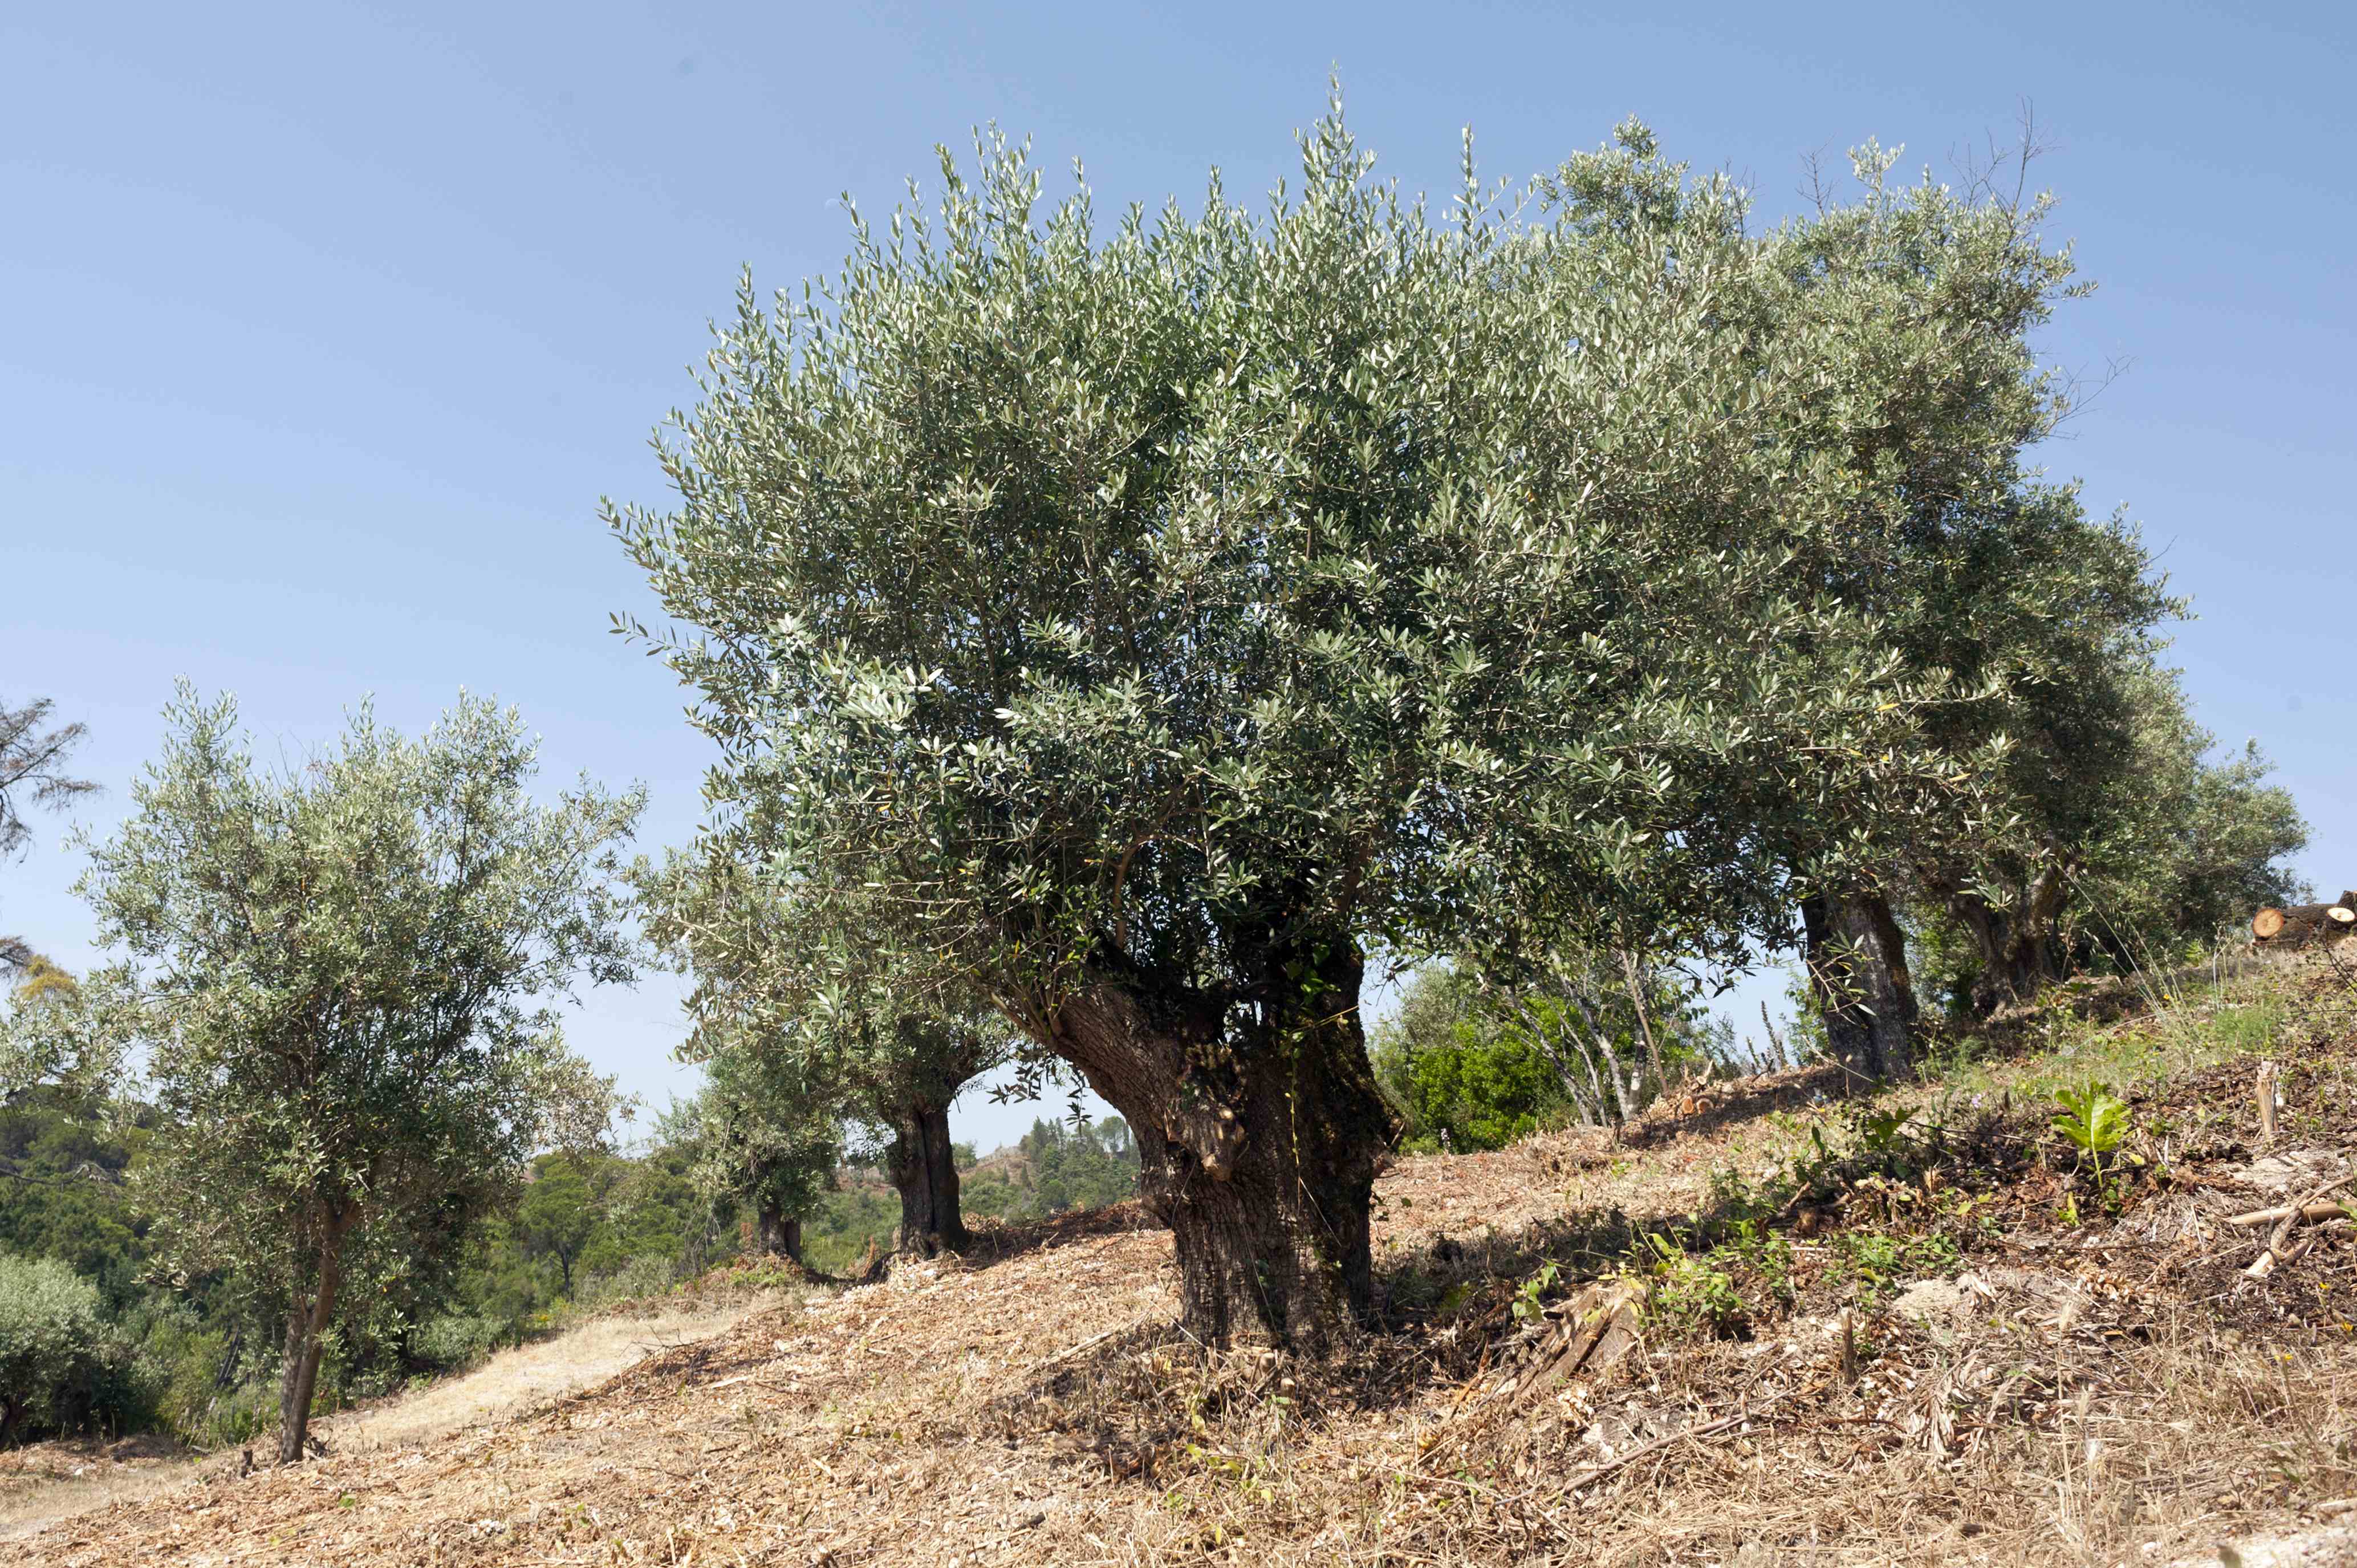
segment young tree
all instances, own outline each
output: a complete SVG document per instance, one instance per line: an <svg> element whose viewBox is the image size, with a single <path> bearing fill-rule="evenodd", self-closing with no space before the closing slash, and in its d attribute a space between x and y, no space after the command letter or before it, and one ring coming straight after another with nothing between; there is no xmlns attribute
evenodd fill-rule
<svg viewBox="0 0 2357 1568"><path fill-rule="evenodd" d="M577 1161L560 1154L541 1161L518 1206L511 1227L528 1258L553 1258L559 1263L563 1292L570 1299L574 1291L574 1269L599 1223L598 1206Z"/></svg>
<svg viewBox="0 0 2357 1568"><path fill-rule="evenodd" d="M848 1111L843 1084L814 1081L802 1070L803 1060L791 1049L763 1049L740 1041L708 1045L705 1084L673 1134L695 1150L694 1177L701 1191L726 1211L749 1205L753 1214L755 1247L763 1254L802 1261L802 1223L832 1186L842 1152L842 1123Z"/></svg>
<svg viewBox="0 0 2357 1568"><path fill-rule="evenodd" d="M348 1270L381 1274L413 1246L447 1253L473 1220L511 1193L524 1157L538 1146L586 1144L602 1134L613 1107L610 1088L565 1050L550 1000L582 976L602 984L630 978L631 954L610 880L641 802L584 785L544 806L530 795L537 753L512 712L465 697L419 739L404 739L361 708L338 743L290 771L259 768L244 749L230 699L204 704L184 685L170 709L167 749L135 788L135 812L113 838L95 847L81 888L122 961L85 980L97 1015L142 1045L165 1127L139 1179L163 1256L186 1272L222 1267L282 1303L286 1325L278 1453L283 1463L300 1458L317 1377Z"/></svg>
<svg viewBox="0 0 2357 1568"><path fill-rule="evenodd" d="M30 838L30 829L24 813L27 806L62 811L76 799L97 789L93 783L72 777L66 769L66 758L86 737L86 727L79 723L43 729L54 703L41 698L15 708L0 699L0 859L16 854ZM23 966L34 956L20 938L0 936L0 975Z"/></svg>
<svg viewBox="0 0 2357 1568"><path fill-rule="evenodd" d="M1729 306L1766 261L1724 180L1684 185L1677 204L1591 201L1592 167L1651 155L1649 134L1577 160L1527 221L1468 189L1442 222L1373 179L1336 111L1303 140L1303 181L1254 218L1213 188L1200 214L1130 212L1100 239L1085 189L1036 222L1039 182L1019 152L989 141L974 185L945 157L939 209L856 229L846 274L770 317L750 293L710 360L706 401L664 451L679 511L616 510L610 521L688 636L662 641L726 757L710 787L770 896L945 989L978 986L1040 1048L1074 1065L1135 1132L1146 1203L1175 1230L1187 1326L1211 1343L1246 1329L1314 1350L1370 1301L1369 1195L1393 1122L1369 1067L1358 1004L1369 942L1444 952L1502 910L1655 908L1712 954L1738 954L1786 897L1749 803L1818 789L1867 800L1953 769L1920 744L1916 719L1943 683L1898 669L1867 618L1823 591L1815 566L1851 531L1860 484L1796 442L1798 405L1844 406L1824 345ZM1842 871L1836 844L1812 856L1817 875Z"/></svg>

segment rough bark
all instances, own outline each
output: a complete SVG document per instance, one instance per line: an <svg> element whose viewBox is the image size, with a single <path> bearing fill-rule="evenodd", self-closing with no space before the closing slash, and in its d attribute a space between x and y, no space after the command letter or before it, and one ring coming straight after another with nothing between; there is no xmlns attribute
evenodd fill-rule
<svg viewBox="0 0 2357 1568"><path fill-rule="evenodd" d="M2049 871L2030 879L2011 908L1999 908L1971 891L1958 891L1949 898L1950 908L1973 937L1982 965L1971 998L1975 1013L1985 1017L2004 1005L2030 1002L2043 987L2060 978L2061 967L2052 928L2067 896L2067 883L2059 872Z"/></svg>
<svg viewBox="0 0 2357 1568"><path fill-rule="evenodd" d="M1820 896L1804 900L1802 908L1810 974L1831 1050L1853 1074L1873 1081L1903 1079L1913 1075L1911 1036L1919 1011L1905 958L1903 935L1885 897L1871 892Z"/></svg>
<svg viewBox="0 0 2357 1568"><path fill-rule="evenodd" d="M2329 934L2337 935L2357 922L2357 901L2345 892L2341 900L2333 903L2261 908L2254 918L2252 929L2259 941L2287 945Z"/></svg>
<svg viewBox="0 0 2357 1568"><path fill-rule="evenodd" d="M798 1262L802 1262L802 1223L800 1218L788 1216L774 1199L765 1196L758 1200L756 1219L756 1239L759 1251L767 1255L785 1257Z"/></svg>
<svg viewBox="0 0 2357 1568"><path fill-rule="evenodd" d="M313 1292L307 1304L298 1294L290 1310L285 1364L282 1376L278 1462L282 1465L296 1463L302 1458L326 1335L331 1326L339 1282L342 1226L331 1226L321 1242Z"/></svg>
<svg viewBox="0 0 2357 1568"><path fill-rule="evenodd" d="M946 1096L940 1104L914 1101L900 1108L895 1119L895 1136L888 1154L889 1176L901 1198L901 1219L897 1244L899 1251L931 1254L941 1250L962 1251L971 1240L962 1218L958 1178L951 1138Z"/></svg>
<svg viewBox="0 0 2357 1568"><path fill-rule="evenodd" d="M1339 937L1267 945L1247 961L1254 981L1244 994L1215 997L1130 972L1103 972L1041 1024L1046 1043L1082 1069L1094 1090L1125 1115L1138 1139L1143 1201L1174 1233L1186 1329L1211 1346L1253 1335L1310 1355L1325 1352L1372 1307L1369 1210L1377 1163L1397 1131L1369 1066L1358 1003L1364 965L1354 941Z"/></svg>

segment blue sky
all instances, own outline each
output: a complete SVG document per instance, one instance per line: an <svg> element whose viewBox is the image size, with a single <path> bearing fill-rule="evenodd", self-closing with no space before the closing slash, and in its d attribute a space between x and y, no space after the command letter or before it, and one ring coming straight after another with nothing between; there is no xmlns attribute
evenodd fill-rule
<svg viewBox="0 0 2357 1568"><path fill-rule="evenodd" d="M1803 157L1876 137L1941 171L2032 104L2055 149L2039 166L2098 295L2070 308L2042 346L2058 364L2122 373L2046 455L2100 509L2127 503L2198 609L2174 650L2210 728L2268 748L2316 830L2301 869L2330 892L2357 880L2357 686L2346 642L2357 583L2357 489L2348 475L2357 355L2357 114L2347 76L2357 25L2347 7L2276 6L2263 23L2218 6L1177 6L347 5L9 7L0 40L0 697L49 696L92 732L81 766L110 791L79 818L102 832L122 812L175 676L236 693L265 746L315 744L363 692L404 728L426 723L462 685L516 703L544 736L551 775L649 783L648 846L687 834L705 756L667 673L606 632L610 611L647 611L645 591L596 521L599 497L660 501L648 432L694 392L686 372L744 265L768 288L833 269L846 245L841 191L877 212L985 120L1031 136L1051 172L1083 156L1101 204L1196 197L1215 163L1239 193L1291 172L1293 132L1320 112L1329 68L1343 73L1354 130L1408 188L1453 189L1459 128L1471 124L1489 175L1525 176L1641 114L1674 155L1745 177L1771 216L1796 203ZM657 1102L691 1080L666 1058L682 1030L672 989L593 993L570 1028L576 1046ZM61 822L43 821L33 854L0 870L0 923L76 966L91 957ZM988 1145L1019 1132L1033 1112L963 1106L959 1133Z"/></svg>

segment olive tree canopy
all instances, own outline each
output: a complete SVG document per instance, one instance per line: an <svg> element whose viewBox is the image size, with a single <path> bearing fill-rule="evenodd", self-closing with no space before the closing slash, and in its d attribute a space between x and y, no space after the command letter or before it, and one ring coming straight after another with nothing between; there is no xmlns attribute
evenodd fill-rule
<svg viewBox="0 0 2357 1568"><path fill-rule="evenodd" d="M938 204L856 227L846 272L765 309L748 285L709 359L702 403L662 445L676 510L617 509L609 520L684 632L651 639L700 694L694 718L725 749L709 788L740 860L804 923L947 991L976 987L1123 1112L1139 1138L1145 1200L1175 1229L1189 1326L1208 1340L1246 1328L1310 1348L1369 1299L1368 1197L1392 1121L1369 1071L1357 1004L1371 944L1452 951L1491 925L1646 918L1720 955L1785 918L1784 852L1743 814L1753 801L1815 800L1829 817L1946 787L1962 765L1920 738L1927 709L1960 699L1939 671L1907 671L1815 568L1853 534L1878 480L1830 455L1846 360L1815 316L1729 309L1767 294L1736 189L1662 164L1641 126L1511 206L1474 185L1437 215L1375 180L1336 111L1302 138L1302 180L1251 213L1213 183L1200 212L1128 210L1101 232L1085 187L1047 214L1023 151L988 138L970 180L945 154ZM1812 851L1812 873L1849 853L1837 834Z"/></svg>
<svg viewBox="0 0 2357 1568"><path fill-rule="evenodd" d="M632 947L620 927L615 846L630 833L641 802L587 784L544 806L530 795L537 752L513 712L466 697L417 739L392 733L363 705L336 744L290 769L258 767L245 748L231 699L203 703L185 684L170 708L165 752L134 788L135 812L113 838L95 846L81 888L118 961L88 976L69 1015L141 1053L163 1125L138 1180L162 1259L189 1273L219 1267L282 1305L288 1322L279 1454L299 1458L324 1340L335 1325L341 1281L399 1267L387 1250L446 1249L513 1183L533 1149L600 1136L613 1105L609 1086L565 1048L549 1001L580 978L614 983L631 974Z"/></svg>

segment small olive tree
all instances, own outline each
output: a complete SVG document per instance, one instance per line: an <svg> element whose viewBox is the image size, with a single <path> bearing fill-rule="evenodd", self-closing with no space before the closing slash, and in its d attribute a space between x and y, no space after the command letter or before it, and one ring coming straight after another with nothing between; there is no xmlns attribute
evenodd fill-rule
<svg viewBox="0 0 2357 1568"><path fill-rule="evenodd" d="M357 1259L375 1276L399 1262L376 1254L406 1243L444 1248L512 1189L524 1157L546 1144L585 1144L604 1133L611 1090L565 1050L547 1001L577 980L626 981L633 957L610 881L641 802L583 785L544 806L530 794L537 756L514 713L467 697L414 741L381 726L364 705L335 745L289 770L258 768L243 746L230 699L205 704L184 685L171 708L166 750L134 789L136 810L113 838L94 847L81 888L120 961L86 980L90 1014L142 1047L163 1126L137 1184L164 1261L188 1273L223 1268L283 1304L286 1326L278 1453L283 1463L300 1458L323 1349L338 1321L339 1287Z"/></svg>
<svg viewBox="0 0 2357 1568"><path fill-rule="evenodd" d="M786 1251L770 1239L813 1203L831 1174L845 1122L879 1132L879 1155L902 1203L898 1246L917 1253L967 1245L948 1112L965 1085L1019 1054L1009 1027L969 993L961 1004L920 971L892 972L883 966L890 951L843 940L844 928L823 923L828 909L780 884L747 858L740 822L705 834L694 848L637 874L649 935L695 981L688 1004L695 1024L683 1054L706 1063L708 1079L698 1113L708 1144L707 1184L756 1201L765 1249Z"/></svg>
<svg viewBox="0 0 2357 1568"><path fill-rule="evenodd" d="M660 639L726 756L710 786L761 874L846 950L890 949L892 971L986 993L1037 1047L1073 1065L1135 1130L1145 1202L1175 1230L1187 1326L1206 1342L1245 1329L1314 1349L1370 1302L1369 1199L1394 1123L1368 1063L1358 1004L1370 944L1448 952L1521 909L1642 911L1687 947L1729 956L1785 917L1782 845L1759 832L1761 801L1879 800L1953 770L1917 733L1944 679L1904 669L1821 576L1874 485L1812 445L1842 424L1844 365L1826 319L1729 306L1773 297L1732 186L1681 178L1678 202L1625 199L1652 143L1640 126L1514 206L1493 205L1472 179L1443 217L1376 181L1336 111L1302 139L1302 180L1252 214L1214 184L1200 213L1129 211L1101 234L1085 189L1045 216L1024 155L992 140L971 183L946 156L939 206L857 228L845 274L769 313L749 289L710 359L705 402L663 450L680 508L610 519L685 634ZM1845 844L1810 847L1811 875L1839 875Z"/></svg>
<svg viewBox="0 0 2357 1568"><path fill-rule="evenodd" d="M720 1214L751 1210L754 1248L760 1254L802 1260L802 1223L832 1186L842 1154L845 1094L842 1085L816 1080L803 1071L804 1063L794 1052L721 1045L705 1052L705 1083L674 1127L674 1137L694 1151L694 1180Z"/></svg>

